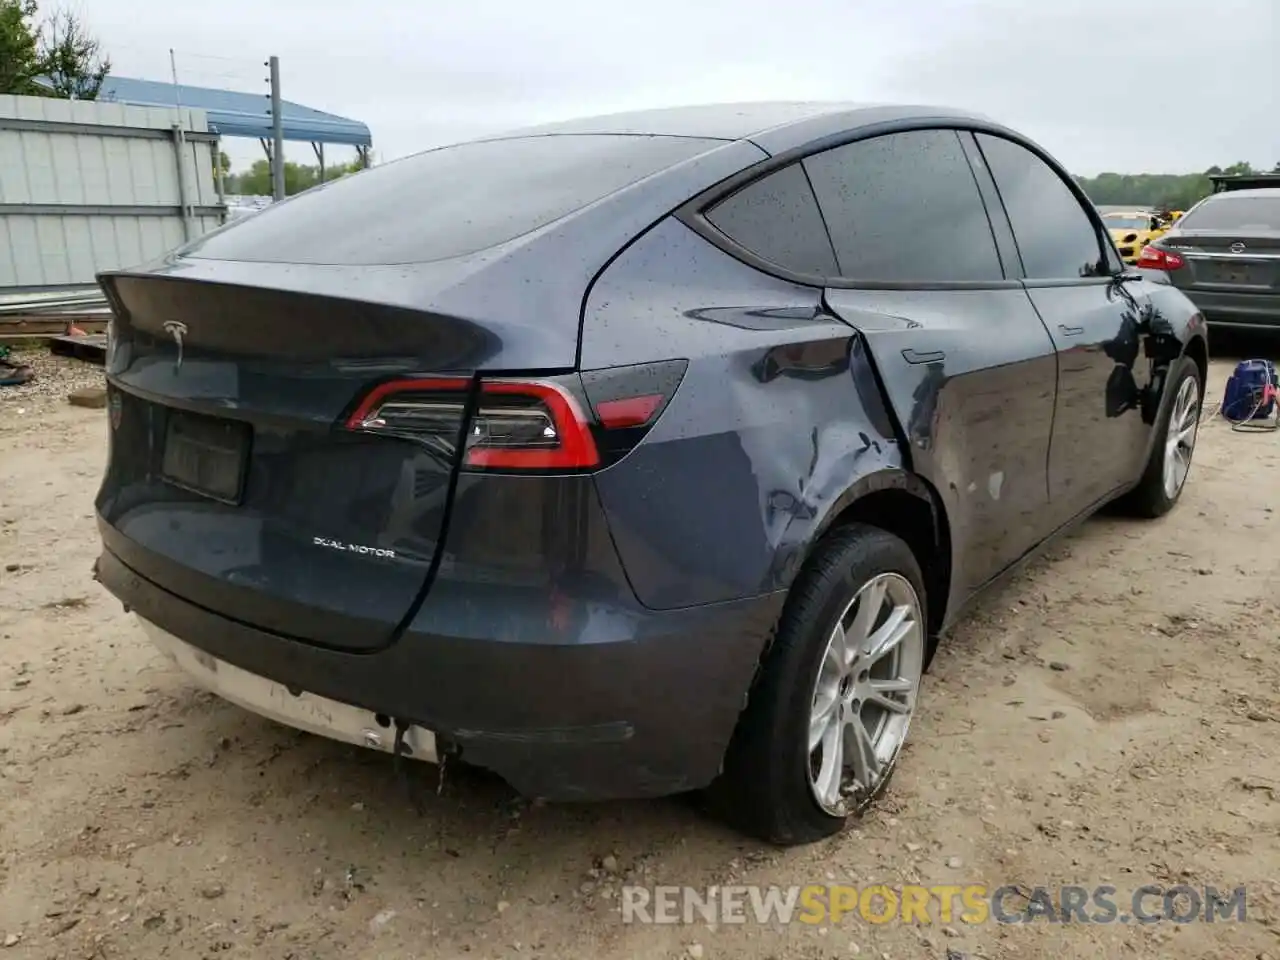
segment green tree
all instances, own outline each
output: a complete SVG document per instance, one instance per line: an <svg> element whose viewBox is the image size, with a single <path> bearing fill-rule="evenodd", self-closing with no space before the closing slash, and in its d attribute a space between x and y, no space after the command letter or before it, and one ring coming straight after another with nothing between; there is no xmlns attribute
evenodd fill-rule
<svg viewBox="0 0 1280 960"><path fill-rule="evenodd" d="M0 0L0 94L30 95L38 92L32 80L40 74L39 46L40 29L33 23L37 10L35 0Z"/></svg>
<svg viewBox="0 0 1280 960"><path fill-rule="evenodd" d="M40 70L51 89L51 95L63 99L96 100L111 66L109 58L103 55L98 40L92 36L74 13L63 10L54 13L44 25L38 38Z"/></svg>

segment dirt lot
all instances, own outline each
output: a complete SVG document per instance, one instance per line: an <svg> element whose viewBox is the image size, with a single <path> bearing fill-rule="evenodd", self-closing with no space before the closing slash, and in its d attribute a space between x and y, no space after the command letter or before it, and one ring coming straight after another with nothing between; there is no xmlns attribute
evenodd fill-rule
<svg viewBox="0 0 1280 960"><path fill-rule="evenodd" d="M385 757L278 728L199 692L145 642L132 621L89 576L98 547L90 511L106 444L103 412L70 408L47 376L46 386L0 391L0 960L23 958L525 958L959 958L1280 957L1280 703L1277 641L1280 565L1272 471L1280 464L1280 435L1241 435L1217 419L1205 423L1187 495L1172 516L1152 524L1097 518L988 598L946 642L927 681L925 703L899 774L880 806L840 839L793 852L764 849L708 822L682 801L576 807L530 806L479 774L459 775L417 816ZM1141 884L1247 887L1248 922L1136 925L872 925L852 917L836 927L633 926L618 918L618 886L631 876L646 884L983 882L989 885L1113 884L1121 903ZM1218 397L1229 363L1218 360L1208 395Z"/></svg>

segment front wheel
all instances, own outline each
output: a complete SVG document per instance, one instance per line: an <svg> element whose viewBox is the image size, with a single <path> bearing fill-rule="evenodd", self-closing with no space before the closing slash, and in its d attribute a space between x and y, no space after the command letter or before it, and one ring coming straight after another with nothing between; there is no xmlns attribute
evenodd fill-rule
<svg viewBox="0 0 1280 960"><path fill-rule="evenodd" d="M782 846L809 843L840 831L849 816L863 810L886 788L903 746L915 709L928 648L925 597L919 563L903 540L878 528L856 523L833 532L822 542L791 591L772 646L728 754L723 775L712 789L712 797L721 814L745 832Z"/></svg>
<svg viewBox="0 0 1280 960"><path fill-rule="evenodd" d="M1169 374L1168 387L1170 399L1159 423L1156 439L1144 472L1136 488L1122 500L1122 506L1135 515L1147 518L1157 518L1169 512L1180 498L1188 477L1198 433L1202 395L1202 387L1198 366L1188 358L1179 359Z"/></svg>

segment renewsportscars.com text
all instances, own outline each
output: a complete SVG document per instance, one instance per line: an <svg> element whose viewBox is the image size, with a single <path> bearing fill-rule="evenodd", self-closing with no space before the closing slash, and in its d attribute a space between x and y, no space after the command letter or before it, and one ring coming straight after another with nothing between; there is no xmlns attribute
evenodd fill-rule
<svg viewBox="0 0 1280 960"><path fill-rule="evenodd" d="M947 923L983 924L993 920L1005 924L1042 922L1098 924L1171 922L1176 923L1245 921L1246 917L1246 889L1240 886L1224 893L1213 887L1143 885L1123 895L1113 885L1038 887L1007 885L991 888L984 884L891 887L828 884L791 887L725 886L702 888L671 886L623 886L621 906L623 922L645 924L741 923L776 924L836 924L849 919L875 924L896 922L916 924Z"/></svg>

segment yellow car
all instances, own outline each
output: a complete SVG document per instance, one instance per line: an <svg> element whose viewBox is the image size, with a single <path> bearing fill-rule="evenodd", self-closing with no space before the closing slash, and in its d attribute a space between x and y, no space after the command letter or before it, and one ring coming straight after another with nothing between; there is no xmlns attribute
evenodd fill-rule
<svg viewBox="0 0 1280 960"><path fill-rule="evenodd" d="M1169 224L1161 222L1160 218L1152 212L1144 211L1102 213L1103 222L1110 233L1124 262L1131 265L1136 263L1142 249L1150 242L1168 230Z"/></svg>

